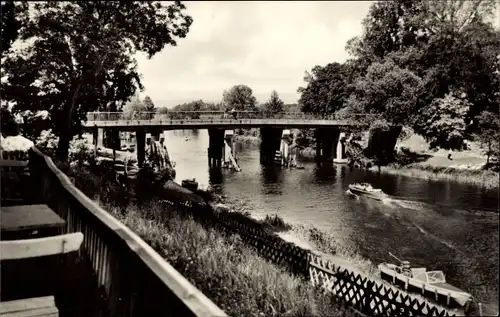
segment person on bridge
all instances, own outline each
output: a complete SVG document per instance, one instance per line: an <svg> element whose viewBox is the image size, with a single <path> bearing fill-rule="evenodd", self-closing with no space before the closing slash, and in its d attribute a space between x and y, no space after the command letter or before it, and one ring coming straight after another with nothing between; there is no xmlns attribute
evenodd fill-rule
<svg viewBox="0 0 500 317"><path fill-rule="evenodd" d="M237 118L237 113L235 109L233 107L230 112L231 112L231 114L236 121Z"/></svg>

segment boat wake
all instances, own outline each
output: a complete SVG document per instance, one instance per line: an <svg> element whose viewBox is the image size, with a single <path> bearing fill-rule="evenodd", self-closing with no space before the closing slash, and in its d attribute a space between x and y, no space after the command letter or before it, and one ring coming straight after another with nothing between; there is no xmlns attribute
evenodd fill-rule
<svg viewBox="0 0 500 317"><path fill-rule="evenodd" d="M412 221L410 221L410 224L416 228L422 233L426 236L448 247L449 248L454 250L460 253L460 254L464 254L461 250L449 242L427 231Z"/></svg>

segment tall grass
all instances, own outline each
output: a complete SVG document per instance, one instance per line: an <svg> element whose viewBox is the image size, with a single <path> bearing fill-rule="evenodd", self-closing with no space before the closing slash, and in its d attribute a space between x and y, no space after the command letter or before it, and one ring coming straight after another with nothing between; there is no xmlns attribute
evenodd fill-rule
<svg viewBox="0 0 500 317"><path fill-rule="evenodd" d="M72 173L78 187L88 195L95 198L102 207L137 234L157 251L160 255L218 306L231 316L356 316L354 312L340 303L330 294L326 294L313 286L305 279L294 276L285 269L263 258L240 239L239 235L224 235L216 230L202 225L189 217L183 216L173 208L156 202L144 202L139 206L133 203L129 195L120 188L109 183L88 171L80 170ZM285 223L278 217L271 217L261 223L277 228Z"/></svg>
<svg viewBox="0 0 500 317"><path fill-rule="evenodd" d="M225 236L213 229L207 229L190 218L181 218L176 211L154 203L138 207L131 204L125 211L110 204L101 202L104 208L135 232L148 243L177 270L217 305L231 316L355 316L352 312L336 302L332 296L318 291L306 281L291 275L283 269L261 257L241 241L238 235Z"/></svg>
<svg viewBox="0 0 500 317"><path fill-rule="evenodd" d="M403 167L395 166L382 167L381 171L388 174L407 176L430 180L438 180L451 181L483 187L489 189L499 188L499 173L489 170L474 170L460 169L419 164L411 164Z"/></svg>

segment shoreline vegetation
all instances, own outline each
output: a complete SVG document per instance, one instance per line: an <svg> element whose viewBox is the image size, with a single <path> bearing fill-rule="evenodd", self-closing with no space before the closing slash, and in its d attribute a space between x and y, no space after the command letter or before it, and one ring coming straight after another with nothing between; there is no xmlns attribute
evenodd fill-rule
<svg viewBox="0 0 500 317"><path fill-rule="evenodd" d="M283 268L265 259L249 246L242 242L237 234L225 235L215 229L205 226L188 216L184 216L167 205L151 201L139 205L130 199L130 194L123 189L115 186L88 170L70 171L76 181L76 185L97 203L140 236L145 241L153 247L158 253L218 306L232 316L357 316L357 312L347 307L330 293L325 293L318 287L311 286L310 281L294 276ZM369 260L362 258L354 249L343 246L327 233L312 226L288 224L278 215L267 215L260 219L247 210L245 205L234 199L222 197L218 197L213 201L223 205L225 209L260 222L284 240L323 257L338 265L386 284L378 275L376 265ZM447 309L449 312L460 315L460 311ZM422 296L412 294L413 297L425 300ZM441 310L446 308L436 304Z"/></svg>
<svg viewBox="0 0 500 317"><path fill-rule="evenodd" d="M183 215L167 205L151 201L139 205L131 200L128 192L115 186L88 170L69 170L75 179L75 183L83 192L138 235L154 249L180 273L230 316L337 316L354 317L358 314L340 302L331 294L320 291L306 280L293 275L281 267L265 259L249 246L243 242L237 234L225 235L213 228L207 227L196 221L191 217ZM278 218L268 217L265 221L277 226L283 225Z"/></svg>
<svg viewBox="0 0 500 317"><path fill-rule="evenodd" d="M497 172L480 168L458 168L450 166L445 160L439 160L440 155L433 156L429 155L435 159L428 162L405 164L392 163L386 166L380 167L380 172L392 175L398 175L434 181L451 181L463 184L473 185L487 189L492 189L499 188L499 173ZM297 156L306 161L311 162L315 160L316 153L315 148L310 146L299 148L297 152ZM251 135L239 135L234 139L238 142L245 144L260 144L260 137ZM468 160L466 156L464 160L466 166L468 162L473 162L482 161L483 158L473 157ZM378 168L375 166L365 167L371 171L377 172Z"/></svg>

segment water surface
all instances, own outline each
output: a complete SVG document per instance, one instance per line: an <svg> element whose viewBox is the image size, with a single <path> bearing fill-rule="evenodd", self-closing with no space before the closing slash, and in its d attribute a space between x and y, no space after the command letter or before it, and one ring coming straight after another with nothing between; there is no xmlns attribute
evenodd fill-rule
<svg viewBox="0 0 500 317"><path fill-rule="evenodd" d="M392 260L387 253L391 252L409 261L415 266L425 267L429 270L443 270L449 282L469 292L482 301L498 302L498 262L499 256L498 191L481 189L473 186L443 181L430 181L402 176L390 175L350 168L346 166L318 167L313 163L304 163L305 170L293 170L276 167L264 167L260 165L258 148L254 145L237 144L237 151L241 172L217 169L209 169L207 156L208 134L206 130L168 131L166 142L171 159L176 162L177 181L194 176L200 184L210 184L229 197L236 198L246 203L257 216L276 213L288 222L300 224L311 224L334 235L338 242L357 251L364 257L375 263ZM391 203L384 203L364 198L354 199L345 193L350 183L362 181L368 182L399 199Z"/></svg>

